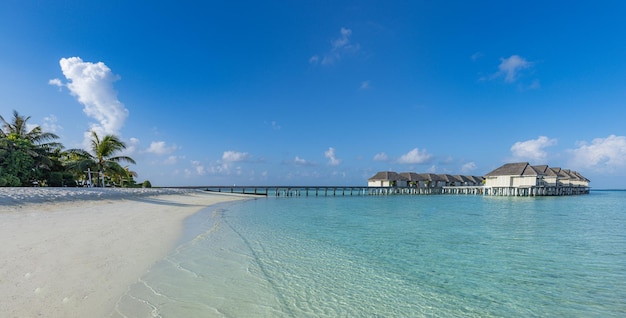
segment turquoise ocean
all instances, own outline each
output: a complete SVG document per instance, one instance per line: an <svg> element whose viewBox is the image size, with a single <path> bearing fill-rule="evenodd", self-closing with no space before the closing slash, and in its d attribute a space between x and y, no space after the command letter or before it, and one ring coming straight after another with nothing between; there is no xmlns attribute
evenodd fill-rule
<svg viewBox="0 0 626 318"><path fill-rule="evenodd" d="M430 195L306 197L269 197L210 207L187 219L183 238L169 256L155 264L120 300L112 317L626 317L626 191L593 191L588 195L561 197L490 197L467 195Z"/></svg>

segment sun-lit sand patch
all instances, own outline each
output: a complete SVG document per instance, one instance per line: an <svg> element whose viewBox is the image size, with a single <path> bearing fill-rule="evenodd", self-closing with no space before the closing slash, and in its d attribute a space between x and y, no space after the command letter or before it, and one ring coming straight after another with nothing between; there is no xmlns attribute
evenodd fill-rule
<svg viewBox="0 0 626 318"><path fill-rule="evenodd" d="M183 220L190 215L212 204L240 199L244 196L210 193L194 190L164 189L92 189L70 188L0 188L0 281L0 317L102 317L110 314L120 296L155 262L167 255L182 232Z"/></svg>

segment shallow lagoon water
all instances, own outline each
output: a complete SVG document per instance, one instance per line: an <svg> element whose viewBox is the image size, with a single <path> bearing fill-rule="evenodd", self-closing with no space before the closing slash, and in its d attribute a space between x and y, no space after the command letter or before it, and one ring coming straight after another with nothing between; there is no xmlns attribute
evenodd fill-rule
<svg viewBox="0 0 626 318"><path fill-rule="evenodd" d="M590 195L566 197L499 197L434 195L430 196L384 196L265 198L208 208L188 219L185 234L177 248L165 259L159 262L122 297L112 317L459 317L565 317L626 317L626 191L593 191Z"/></svg>

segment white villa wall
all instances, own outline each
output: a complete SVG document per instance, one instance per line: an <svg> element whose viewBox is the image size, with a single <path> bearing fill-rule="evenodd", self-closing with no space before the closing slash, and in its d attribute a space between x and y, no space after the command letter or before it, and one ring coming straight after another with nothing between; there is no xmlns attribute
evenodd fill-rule
<svg viewBox="0 0 626 318"><path fill-rule="evenodd" d="M368 187L389 187L390 185L390 181L386 180L376 180L374 181L368 181ZM398 187L407 187L408 185L407 181L401 180L397 180L399 181L395 181L395 186Z"/></svg>
<svg viewBox="0 0 626 318"><path fill-rule="evenodd" d="M557 181L556 176L545 176L543 180L544 180L544 184L547 186L556 186Z"/></svg>
<svg viewBox="0 0 626 318"><path fill-rule="evenodd" d="M512 186L514 187L535 186L537 185L537 180L538 180L536 176L516 176L512 178Z"/></svg>
<svg viewBox="0 0 626 318"><path fill-rule="evenodd" d="M490 187L521 187L538 186L538 181L537 176L496 176L494 177L487 177L485 180L485 186Z"/></svg>
<svg viewBox="0 0 626 318"><path fill-rule="evenodd" d="M485 186L490 187L510 187L511 185L511 176L497 176L493 177L487 177L485 180Z"/></svg>
<svg viewBox="0 0 626 318"><path fill-rule="evenodd" d="M376 181L368 181L368 187L379 187L383 186L383 181L379 180L374 180Z"/></svg>

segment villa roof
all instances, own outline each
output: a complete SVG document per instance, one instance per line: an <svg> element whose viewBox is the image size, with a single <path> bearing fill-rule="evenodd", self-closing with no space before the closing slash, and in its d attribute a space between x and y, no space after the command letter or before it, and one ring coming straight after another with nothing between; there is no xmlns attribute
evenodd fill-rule
<svg viewBox="0 0 626 318"><path fill-rule="evenodd" d="M559 172L560 168L550 168L550 167L546 169L545 174L547 176L551 176L555 177L558 176L558 170Z"/></svg>
<svg viewBox="0 0 626 318"><path fill-rule="evenodd" d="M399 174L406 179L410 182L415 181L425 181L426 179L421 175L417 173L413 172L404 172Z"/></svg>
<svg viewBox="0 0 626 318"><path fill-rule="evenodd" d="M577 175L575 171L572 171L568 169L564 170L565 173L569 175L571 179L576 180L581 180L581 178Z"/></svg>
<svg viewBox="0 0 626 318"><path fill-rule="evenodd" d="M468 182L475 183L475 184L479 184L481 183L483 179L481 177L471 176L462 176L468 179Z"/></svg>
<svg viewBox="0 0 626 318"><path fill-rule="evenodd" d="M463 182L466 183L474 183L476 182L472 176L458 175L454 176L458 178Z"/></svg>
<svg viewBox="0 0 626 318"><path fill-rule="evenodd" d="M539 171L535 166L528 165L525 169L522 175L527 176L533 176L544 175L544 173Z"/></svg>
<svg viewBox="0 0 626 318"><path fill-rule="evenodd" d="M546 174L548 169L548 165L537 165L532 167L541 174L547 175Z"/></svg>
<svg viewBox="0 0 626 318"><path fill-rule="evenodd" d="M443 180L449 182L464 182L462 181L464 180L457 176L446 174L440 174L439 177Z"/></svg>
<svg viewBox="0 0 626 318"><path fill-rule="evenodd" d="M445 181L439 175L432 173L421 173L423 174L419 174L425 179L423 180L432 181Z"/></svg>
<svg viewBox="0 0 626 318"><path fill-rule="evenodd" d="M374 181L378 180L389 181L407 180L407 178L395 172L391 171L383 171L378 173L372 177L367 180L370 181Z"/></svg>
<svg viewBox="0 0 626 318"><path fill-rule="evenodd" d="M465 177L461 175L453 175L453 177L457 180L462 183L469 182L469 180Z"/></svg>
<svg viewBox="0 0 626 318"><path fill-rule="evenodd" d="M438 174L438 176L440 179L440 180L448 182L454 182L458 180L454 180L451 175L443 174Z"/></svg>
<svg viewBox="0 0 626 318"><path fill-rule="evenodd" d="M547 174L548 166L546 165L531 166L528 162L522 162L518 163L507 163L485 175L485 177L504 176L534 176L545 175Z"/></svg>
<svg viewBox="0 0 626 318"><path fill-rule="evenodd" d="M529 163L527 162L523 162L519 163L509 163L505 164L494 170L486 174L485 176L489 177L490 176L497 176L516 175L520 176L524 174L524 172L529 165Z"/></svg>
<svg viewBox="0 0 626 318"><path fill-rule="evenodd" d="M562 169L558 168L558 170L557 174L558 178L565 179L570 179L570 175L567 173Z"/></svg>
<svg viewBox="0 0 626 318"><path fill-rule="evenodd" d="M583 176L579 173L575 171L573 171L574 174L579 177L580 180L588 182L591 180L589 180L585 177Z"/></svg>

